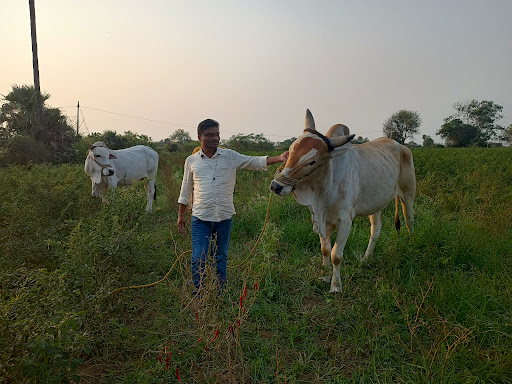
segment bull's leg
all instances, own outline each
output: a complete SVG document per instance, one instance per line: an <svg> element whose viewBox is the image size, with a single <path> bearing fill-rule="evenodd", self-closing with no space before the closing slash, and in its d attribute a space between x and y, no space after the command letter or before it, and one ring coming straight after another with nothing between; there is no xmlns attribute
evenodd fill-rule
<svg viewBox="0 0 512 384"><path fill-rule="evenodd" d="M331 253L331 259L333 266L333 273L331 281L331 286L330 293L337 293L342 291L342 285L340 273L341 261L342 263L344 248L348 239L352 223L353 222L349 218L345 218L340 220L338 224L338 230L335 243Z"/></svg>
<svg viewBox="0 0 512 384"><path fill-rule="evenodd" d="M326 226L326 236L319 235L320 238L321 250L323 261L323 267L328 270L328 274L321 279L324 281L329 282L331 278L330 272L331 262L330 258L332 249L331 242L331 236L333 231L336 226L328 224Z"/></svg>
<svg viewBox="0 0 512 384"><path fill-rule="evenodd" d="M361 260L361 262L365 262L373 253L377 240L380 235L382 225L381 214L381 210L369 216L370 221L371 225L371 234L368 246L364 256Z"/></svg>
<svg viewBox="0 0 512 384"><path fill-rule="evenodd" d="M145 186L147 197L147 203L146 212L150 212L152 211L152 207L155 191L155 180L156 179L152 178L145 182Z"/></svg>
<svg viewBox="0 0 512 384"><path fill-rule="evenodd" d="M408 229L410 235L412 235L414 231L414 212L413 207L414 193L411 197L409 194L404 194L404 198L401 201L403 211L406 225Z"/></svg>

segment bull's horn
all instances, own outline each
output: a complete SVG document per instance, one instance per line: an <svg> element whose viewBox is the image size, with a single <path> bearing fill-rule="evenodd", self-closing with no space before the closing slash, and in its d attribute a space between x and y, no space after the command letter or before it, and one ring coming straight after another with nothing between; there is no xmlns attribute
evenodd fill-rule
<svg viewBox="0 0 512 384"><path fill-rule="evenodd" d="M352 140L355 136L355 134L350 134L352 135L348 135L330 138L331 144L332 142L333 147L339 147L347 143Z"/></svg>
<svg viewBox="0 0 512 384"><path fill-rule="evenodd" d="M305 125L305 129L316 130L315 128L315 124L314 119L309 109L306 110Z"/></svg>

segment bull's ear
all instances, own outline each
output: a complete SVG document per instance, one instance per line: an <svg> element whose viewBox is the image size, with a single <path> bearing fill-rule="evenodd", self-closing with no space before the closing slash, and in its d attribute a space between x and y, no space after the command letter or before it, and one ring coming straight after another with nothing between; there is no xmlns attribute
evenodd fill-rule
<svg viewBox="0 0 512 384"><path fill-rule="evenodd" d="M335 148L338 147L339 147L347 143L352 140L355 136L355 134L351 134L351 135L340 136L338 137L330 138L331 143Z"/></svg>
<svg viewBox="0 0 512 384"><path fill-rule="evenodd" d="M109 159L117 159L117 157L115 155L111 154L109 154Z"/></svg>
<svg viewBox="0 0 512 384"><path fill-rule="evenodd" d="M313 116L310 111L309 109L306 110L305 125L305 129L308 130L306 129L316 130L315 128L315 124Z"/></svg>

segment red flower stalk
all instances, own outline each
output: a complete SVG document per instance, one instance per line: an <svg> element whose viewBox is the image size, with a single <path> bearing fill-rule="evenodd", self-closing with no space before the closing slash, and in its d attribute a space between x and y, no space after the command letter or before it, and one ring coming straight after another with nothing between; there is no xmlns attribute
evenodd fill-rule
<svg viewBox="0 0 512 384"><path fill-rule="evenodd" d="M240 300L240 307L243 307L243 301L244 299L241 295Z"/></svg>
<svg viewBox="0 0 512 384"><path fill-rule="evenodd" d="M212 340L213 341L217 338L219 334L219 330L217 329L214 336Z"/></svg>
<svg viewBox="0 0 512 384"><path fill-rule="evenodd" d="M245 286L244 290L244 294L243 298L246 299L247 293L247 286Z"/></svg>
<svg viewBox="0 0 512 384"><path fill-rule="evenodd" d="M258 284L256 281L254 285L255 293L258 289Z"/></svg>
<svg viewBox="0 0 512 384"><path fill-rule="evenodd" d="M195 320L197 323L198 319L198 314L196 311L195 316Z"/></svg>
<svg viewBox="0 0 512 384"><path fill-rule="evenodd" d="M166 369L168 372L169 368L169 362L166 361Z"/></svg>
<svg viewBox="0 0 512 384"><path fill-rule="evenodd" d="M176 368L176 375L179 382L181 382L181 380L178 368Z"/></svg>
<svg viewBox="0 0 512 384"><path fill-rule="evenodd" d="M196 343L200 342L203 338L201 336L196 342Z"/></svg>
<svg viewBox="0 0 512 384"><path fill-rule="evenodd" d="M161 364L162 362L162 358L159 354L158 359L158 360Z"/></svg>

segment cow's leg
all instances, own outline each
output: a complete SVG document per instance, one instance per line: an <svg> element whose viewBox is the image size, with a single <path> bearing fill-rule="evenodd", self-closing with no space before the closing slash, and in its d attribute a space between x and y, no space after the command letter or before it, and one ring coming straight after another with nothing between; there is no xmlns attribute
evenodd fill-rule
<svg viewBox="0 0 512 384"><path fill-rule="evenodd" d="M331 286L330 293L337 293L342 291L342 285L340 273L341 261L342 263L344 248L348 239L352 223L352 219L351 221L350 218L344 218L339 221L338 226L338 230L335 243L331 253L331 259L333 266L333 273L331 281Z"/></svg>
<svg viewBox="0 0 512 384"><path fill-rule="evenodd" d="M155 194L155 179L153 178L148 179L150 180L146 180L144 185L145 187L147 198L147 203L146 212L151 212L152 210L152 206Z"/></svg>
<svg viewBox="0 0 512 384"><path fill-rule="evenodd" d="M371 234L368 246L364 256L361 260L362 263L367 260L373 253L377 240L380 235L382 225L381 216L381 210L369 216L370 221L371 225Z"/></svg>
<svg viewBox="0 0 512 384"><path fill-rule="evenodd" d="M335 226L327 223L326 228L326 236L319 235L320 238L321 250L323 261L323 267L328 270L328 274L321 279L328 283L331 278L330 272L331 262L330 258L332 249L331 242L331 236Z"/></svg>
<svg viewBox="0 0 512 384"><path fill-rule="evenodd" d="M410 235L412 235L414 231L414 212L413 207L414 193L411 197L410 194L404 194L404 198L401 201L404 216L406 225L408 229Z"/></svg>

